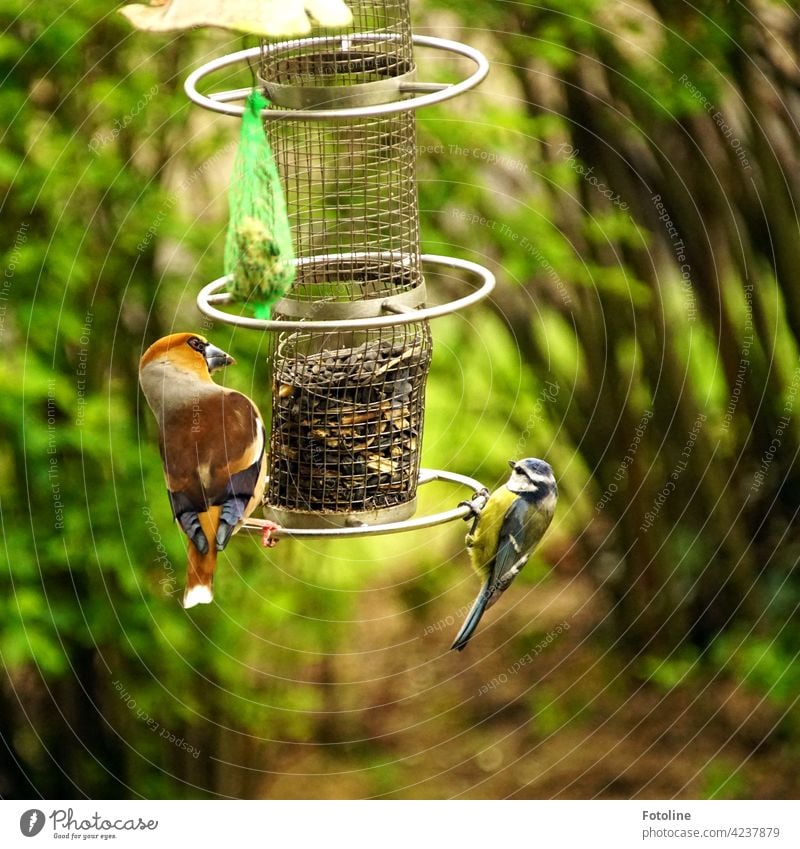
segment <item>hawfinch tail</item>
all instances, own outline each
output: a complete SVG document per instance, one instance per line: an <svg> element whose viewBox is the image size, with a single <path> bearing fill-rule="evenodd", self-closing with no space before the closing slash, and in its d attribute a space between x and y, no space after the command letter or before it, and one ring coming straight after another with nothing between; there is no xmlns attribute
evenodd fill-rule
<svg viewBox="0 0 800 849"><path fill-rule="evenodd" d="M161 453L169 496L174 517L189 539L187 584L183 600L184 609L213 601L212 583L218 552L224 549L230 538L260 502L264 491L266 470L265 429L259 411L251 400L239 392L217 385L211 378L212 372L235 362L230 356L197 334L177 333L163 338L153 344L141 358L139 372L140 385L159 425Z"/></svg>

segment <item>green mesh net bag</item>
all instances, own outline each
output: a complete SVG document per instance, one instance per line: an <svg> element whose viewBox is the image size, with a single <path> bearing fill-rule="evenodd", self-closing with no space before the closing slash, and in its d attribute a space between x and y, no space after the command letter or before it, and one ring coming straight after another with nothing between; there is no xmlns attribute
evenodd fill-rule
<svg viewBox="0 0 800 849"><path fill-rule="evenodd" d="M295 276L294 255L285 199L278 172L260 115L267 104L266 97L254 90L247 99L242 121L241 134L229 192L230 215L224 255L225 273L231 275L230 291L236 299L253 305L257 318L269 318L272 305L281 298L293 281Z"/></svg>

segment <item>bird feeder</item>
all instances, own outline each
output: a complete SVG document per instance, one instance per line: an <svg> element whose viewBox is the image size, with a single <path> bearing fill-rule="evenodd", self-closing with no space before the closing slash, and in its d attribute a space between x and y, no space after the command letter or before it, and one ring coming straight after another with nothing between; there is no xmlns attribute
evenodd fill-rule
<svg viewBox="0 0 800 849"><path fill-rule="evenodd" d="M478 492L481 483L451 472L420 470L426 381L432 354L431 319L462 309L487 297L494 285L493 275L480 265L455 258L420 254L416 172L416 109L455 97L482 81L489 66L480 52L454 41L412 35L408 0L353 0L353 24L346 30L321 30L314 36L271 42L213 60L191 74L184 88L196 104L225 115L240 116L249 88L201 95L198 85L210 74L246 61L260 62L259 84L270 105L262 112L266 133L282 178L295 252L295 280L288 292L274 305L270 319L253 318L234 309L227 276L206 285L196 299L201 312L218 321L271 333L272 407L265 517L281 525L283 534L309 537L378 533L426 526L468 514L468 506L431 516L415 517L418 486L431 480L447 480ZM417 81L415 54L417 48L466 57L474 66L473 72L455 84ZM465 292L443 303L429 277L444 273Z"/></svg>

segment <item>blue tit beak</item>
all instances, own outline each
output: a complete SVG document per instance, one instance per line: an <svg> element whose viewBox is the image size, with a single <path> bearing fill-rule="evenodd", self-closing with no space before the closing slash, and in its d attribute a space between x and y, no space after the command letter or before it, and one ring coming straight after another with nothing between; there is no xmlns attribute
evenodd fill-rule
<svg viewBox="0 0 800 849"><path fill-rule="evenodd" d="M228 354L210 343L207 343L204 354L210 374L216 370L235 363L236 361Z"/></svg>

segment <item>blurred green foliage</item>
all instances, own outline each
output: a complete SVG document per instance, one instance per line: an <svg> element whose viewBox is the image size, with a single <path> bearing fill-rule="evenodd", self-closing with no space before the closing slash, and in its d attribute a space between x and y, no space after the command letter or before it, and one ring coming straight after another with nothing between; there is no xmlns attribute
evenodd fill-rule
<svg viewBox="0 0 800 849"><path fill-rule="evenodd" d="M483 260L501 279L490 306L436 322L423 464L454 469L497 485L511 456L545 456L558 472L562 504L542 559L528 565L515 600L482 637L494 655L465 664L444 654L458 617L476 589L461 548L462 527L408 535L396 543L292 544L265 553L254 538L237 540L220 564L219 604L188 617L177 604L184 570L184 542L170 521L152 422L137 389L140 351L164 333L196 326L241 363L224 379L265 403L267 340L201 320L193 305L196 289L220 273L226 215L225 188L237 127L191 108L180 87L190 67L241 45L220 35L151 36L133 32L107 5L91 0L72 6L6 0L0 16L0 109L8 118L0 151L0 218L5 236L0 284L0 477L3 566L0 572L0 650L6 674L0 693L0 732L13 757L0 771L0 796L449 795L453 793L634 793L651 778L620 791L598 766L597 786L582 791L581 772L541 785L545 762L512 770L516 785L479 785L552 737L574 750L580 722L602 729L607 712L645 688L658 705L691 689L729 683L780 719L741 745L769 750L770 740L796 753L800 728L789 714L797 693L798 546L792 532L800 498L797 467L800 316L796 206L800 184L792 96L798 77L774 45L791 41L793 22L776 7L766 30L763 3L646 3L647 9L597 0L481 4L477 24L455 0L424 0L413 10L419 26L476 42L493 60L492 75L479 92L419 114L419 187L425 250ZM551 627L522 617L525 600L552 592L554 608L578 588L587 593L561 616L590 617L551 653L565 667L533 665L482 702L473 695L482 683L507 668ZM723 798L758 792L730 760L711 756L692 792ZM424 505L441 508L452 494L431 487Z"/></svg>

